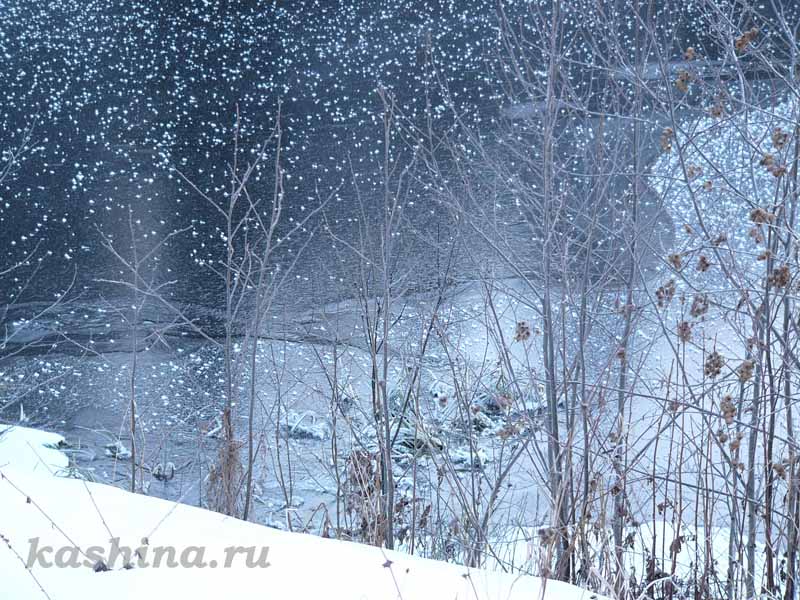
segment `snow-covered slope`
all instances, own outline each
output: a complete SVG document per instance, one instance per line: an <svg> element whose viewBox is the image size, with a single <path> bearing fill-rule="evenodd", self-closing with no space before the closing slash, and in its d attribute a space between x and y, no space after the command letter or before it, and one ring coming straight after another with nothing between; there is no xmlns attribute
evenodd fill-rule
<svg viewBox="0 0 800 600"><path fill-rule="evenodd" d="M281 531L238 520L198 508L131 493L109 486L52 476L49 471L67 464L49 453L60 436L17 427L0 441L0 533L5 544L0 549L0 599L105 600L179 598L287 598L420 599L424 598L549 599L581 600L596 597L592 593L558 582L471 569L346 542ZM130 558L134 568L123 569L124 554L106 571L94 572L100 560L109 564L113 547L139 549L149 566L140 566L135 554ZM270 563L266 566L247 566L245 551L235 555L225 552L230 547L253 548L250 558ZM44 566L38 559L29 571L25 566L37 553L46 562L77 563L81 566ZM197 566L169 567L170 548L176 562L195 565L209 563L204 569ZM40 456L51 465L49 470L33 460ZM160 565L155 567L157 547L161 549ZM223 565L232 556L230 568Z"/></svg>
<svg viewBox="0 0 800 600"><path fill-rule="evenodd" d="M12 468L30 473L57 474L68 466L68 458L57 448L64 443L64 438L57 434L24 427L4 425L0 424L0 469Z"/></svg>

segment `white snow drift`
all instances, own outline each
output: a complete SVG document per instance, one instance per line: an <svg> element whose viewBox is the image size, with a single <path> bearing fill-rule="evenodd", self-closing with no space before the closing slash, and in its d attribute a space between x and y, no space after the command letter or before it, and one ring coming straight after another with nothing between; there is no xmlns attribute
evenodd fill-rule
<svg viewBox="0 0 800 600"><path fill-rule="evenodd" d="M67 467L67 458L57 450L61 436L20 427L0 429L0 534L4 543L0 551L0 597L12 599L105 600L176 598L362 598L366 599L403 598L567 599L572 600L595 598L594 594L563 583L473 569L414 557L373 547L276 530L197 508L131 493L112 487L53 475ZM247 566L246 560L264 558L259 566ZM113 548L122 549L119 557L111 563ZM230 559L230 547L243 549ZM111 570L95 572L110 562ZM183 566L169 567L169 558ZM136 548L148 566L141 565ZM54 563L79 566L45 566ZM127 570L122 563L135 563ZM126 557L125 547L134 553Z"/></svg>

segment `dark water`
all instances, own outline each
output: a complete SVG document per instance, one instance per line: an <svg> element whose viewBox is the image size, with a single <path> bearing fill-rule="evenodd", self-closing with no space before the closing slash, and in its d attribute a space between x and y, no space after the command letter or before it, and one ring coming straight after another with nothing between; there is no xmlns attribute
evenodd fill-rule
<svg viewBox="0 0 800 600"><path fill-rule="evenodd" d="M5 0L0 7L0 146L5 150L21 143L27 128L34 127L27 155L0 189L0 265L13 265L36 248L41 270L19 269L13 282L1 290L5 300L48 301L68 288L93 300L100 296L124 296L124 288L97 281L124 279L129 273L99 242L106 235L127 259L131 256L131 230L141 253L175 230L190 228L163 245L145 268L154 282L175 281L163 292L175 301L219 308L221 282L204 267L221 257L221 222L216 212L175 173L178 168L210 196L221 200L229 188L228 168L233 158L232 139L237 107L241 118L241 160L253 159L251 153L271 132L281 99L284 131L284 165L288 172L285 227L302 219L326 197L328 224L345 239L357 240L359 220L380 215L381 103L375 91L379 84L392 91L400 111L412 118L422 115L429 100L436 127L446 127L451 119L431 78L426 47L434 48L438 73L448 80L456 108L488 128L505 102L497 70L497 19L494 4L476 0L443 2L403 1L182 1L149 2ZM328 300L343 294L357 259L317 230L294 274L291 295ZM426 263L447 222L444 209L419 187L406 199L402 258L407 264ZM271 196L272 166L269 159L253 180L253 194ZM571 3L568 24L577 31L594 8ZM287 265L308 237L303 230L278 258ZM509 18L516 18L526 3L509 3ZM691 39L691 23L678 29ZM659 3L661 13L669 14L668 3ZM430 278L430 270L422 268L416 274ZM576 43L577 51L590 52L586 45Z"/></svg>
<svg viewBox="0 0 800 600"><path fill-rule="evenodd" d="M220 221L212 208L176 176L176 167L217 200L229 190L227 169L233 158L232 136L237 106L241 117L241 161L270 134L281 99L284 130L284 165L288 172L286 222L302 219L319 201L344 184L328 209L331 221L346 232L354 214L349 163L353 164L369 212L374 204L376 156L381 137L376 88L379 81L395 90L398 103L408 111L418 110L423 81L412 73L424 33L433 29L463 80L468 76L470 99L485 97L480 48L472 43L487 38L490 25L477 3L435 7L400 2L379 11L370 3L302 2L4 2L0 14L0 37L3 149L20 142L25 127L34 126L29 153L3 187L0 208L3 264L14 264L40 243L40 255L49 257L43 273L24 290L27 300L46 300L65 288L76 275L76 291L113 293L95 280L120 278L120 264L99 245L100 233L113 239L122 251L130 253L129 211L138 245L145 250L177 228L192 227L159 250L156 278L179 280L170 292L179 299L214 306L220 286L199 266L220 256ZM268 162L252 182L255 194L271 194L272 165ZM297 276L307 281L313 269L304 263ZM314 245L310 256L329 246L329 240ZM21 291L21 285L2 291L8 295ZM428 210L419 210L419 218L434 217Z"/></svg>

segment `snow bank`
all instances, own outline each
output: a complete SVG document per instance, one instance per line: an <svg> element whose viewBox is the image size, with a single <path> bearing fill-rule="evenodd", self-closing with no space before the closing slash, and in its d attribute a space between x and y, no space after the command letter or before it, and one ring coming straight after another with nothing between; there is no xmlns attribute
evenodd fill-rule
<svg viewBox="0 0 800 600"><path fill-rule="evenodd" d="M657 568L666 573L672 573L674 558L674 575L678 580L693 581L707 569L711 581L723 585L728 575L729 563L729 545L731 530L725 527L696 527L685 524L675 525L665 521L656 521L642 524L634 541L633 556L637 558L634 567L644 570L648 557L655 555L659 560ZM766 568L765 555L765 545L759 541L756 545L754 573L763 574ZM740 580L744 562L741 556L735 554L733 566Z"/></svg>
<svg viewBox="0 0 800 600"><path fill-rule="evenodd" d="M671 576L678 589L685 585L687 590L705 574L708 584L719 594L712 597L723 597L730 567L729 543L732 529L725 527L696 527L688 523L675 524L662 520L645 522L634 530L627 530L626 535L631 534L632 545L626 549L626 569L638 581L646 580L649 567L659 573L659 579ZM523 573L537 573L548 560L547 551L538 544L538 527L510 527L498 535L492 545L493 556L487 558L487 567L493 570L505 569ZM590 543L590 552L595 552L603 546L609 551L613 551L613 531L609 528L602 532L593 532ZM736 582L742 582L746 562L737 544L731 574ZM761 578L766 571L765 543L757 540L754 571ZM758 585L763 585L763 581L757 580ZM597 563L601 559L595 556Z"/></svg>
<svg viewBox="0 0 800 600"><path fill-rule="evenodd" d="M10 468L32 473L55 474L68 467L68 458L58 449L65 444L64 438L57 434L24 427L4 425L0 424L0 469Z"/></svg>
<svg viewBox="0 0 800 600"><path fill-rule="evenodd" d="M51 448L61 437L21 427L5 432L0 451L0 539L6 544L0 551L0 597L18 600L48 598L55 600L105 600L177 598L310 598L419 599L423 598L548 599L582 600L597 597L591 593L559 582L470 569L357 544L276 530L197 508L127 492L114 487L54 476L42 464L57 468L66 466L66 457ZM252 559L265 558L260 566L247 566L247 551ZM169 555L184 566L169 567ZM110 556L116 547L122 550L117 561ZM109 565L112 569L95 573L95 567ZM243 549L231 559L229 548ZM53 566L56 561L76 566ZM133 568L123 568L130 561Z"/></svg>

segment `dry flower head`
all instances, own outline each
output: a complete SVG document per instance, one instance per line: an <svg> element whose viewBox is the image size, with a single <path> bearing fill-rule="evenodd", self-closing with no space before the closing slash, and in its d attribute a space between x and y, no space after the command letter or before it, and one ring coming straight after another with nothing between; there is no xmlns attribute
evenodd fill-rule
<svg viewBox="0 0 800 600"><path fill-rule="evenodd" d="M672 141L674 136L674 132L672 128L668 127L662 131L660 138L660 145L662 150L666 152L671 152L672 148Z"/></svg>
<svg viewBox="0 0 800 600"><path fill-rule="evenodd" d="M752 378L754 371L755 364L753 360L747 359L742 362L737 369L737 374L739 378L740 382L744 383L748 381Z"/></svg>
<svg viewBox="0 0 800 600"><path fill-rule="evenodd" d="M693 301L690 309L690 313L693 318L698 318L706 314L709 308L709 304L708 297L704 294L697 294L693 297Z"/></svg>
<svg viewBox="0 0 800 600"><path fill-rule="evenodd" d="M715 350L710 353L706 358L704 366L704 373L706 377L715 378L720 374L725 364L725 359L720 353Z"/></svg>
<svg viewBox="0 0 800 600"><path fill-rule="evenodd" d="M689 322L685 321L681 321L677 327L677 334L680 341L685 343L690 341L692 336L692 326Z"/></svg>
<svg viewBox="0 0 800 600"><path fill-rule="evenodd" d="M530 324L526 321L521 321L516 324L514 339L516 341L525 341L530 338L532 333Z"/></svg>
<svg viewBox="0 0 800 600"><path fill-rule="evenodd" d="M760 32L757 27L754 27L743 33L735 39L735 48L737 52L741 53L745 52L758 36Z"/></svg>

